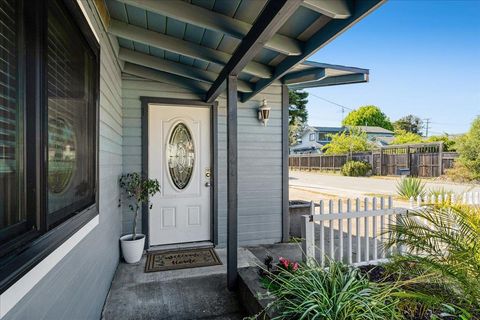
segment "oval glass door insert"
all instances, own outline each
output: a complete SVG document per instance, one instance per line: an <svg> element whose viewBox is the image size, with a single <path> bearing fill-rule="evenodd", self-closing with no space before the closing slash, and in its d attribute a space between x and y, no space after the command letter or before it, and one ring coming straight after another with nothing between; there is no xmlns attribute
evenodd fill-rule
<svg viewBox="0 0 480 320"><path fill-rule="evenodd" d="M172 181L177 188L181 190L186 188L192 177L195 159L195 151L192 136L186 125L182 123L178 123L172 131L168 140L167 153L167 158L169 173Z"/></svg>

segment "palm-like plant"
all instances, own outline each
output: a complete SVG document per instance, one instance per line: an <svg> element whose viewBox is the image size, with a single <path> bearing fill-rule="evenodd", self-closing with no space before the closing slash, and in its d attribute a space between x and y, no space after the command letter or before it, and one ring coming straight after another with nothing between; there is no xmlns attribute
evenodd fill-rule
<svg viewBox="0 0 480 320"><path fill-rule="evenodd" d="M407 265L412 273L412 267L416 270L413 275L424 274L431 274L431 277L425 278L423 287L427 292L431 285L440 290L436 290L436 294L442 295L448 302L455 300L461 305L471 310L480 310L480 208L472 206L452 205L441 205L437 206L429 206L423 209L409 212L405 215L399 217L397 223L393 224L390 229L391 237L386 241L385 247L401 246L404 251L402 255L396 258L395 263L402 265ZM415 290L422 290L421 286Z"/></svg>
<svg viewBox="0 0 480 320"><path fill-rule="evenodd" d="M396 186L397 190L397 194L402 198L407 200L412 197L416 199L419 196L423 197L425 194L425 184L422 180L418 178L408 177L404 177L398 181Z"/></svg>

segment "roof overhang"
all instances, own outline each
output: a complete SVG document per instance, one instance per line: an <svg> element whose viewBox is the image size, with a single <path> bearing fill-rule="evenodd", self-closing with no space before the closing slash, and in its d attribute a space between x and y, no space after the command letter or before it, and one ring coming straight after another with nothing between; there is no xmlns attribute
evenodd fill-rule
<svg viewBox="0 0 480 320"><path fill-rule="evenodd" d="M217 98L225 86L225 79L231 75L238 76L238 90L241 102L249 100L271 84L281 80L292 88L302 88L364 82L368 80L368 73L361 69L321 64L306 61L310 56L383 4L386 0L264 0L249 1L245 0L226 1L204 0L175 1L139 0L94 0L95 4L114 48L118 48L118 60L123 73L144 79L168 83L191 89L202 99L211 101Z"/></svg>
<svg viewBox="0 0 480 320"><path fill-rule="evenodd" d="M306 61L287 74L282 79L282 83L287 84L290 89L301 89L337 85L359 83L368 82L369 70L365 69L320 63L310 61Z"/></svg>

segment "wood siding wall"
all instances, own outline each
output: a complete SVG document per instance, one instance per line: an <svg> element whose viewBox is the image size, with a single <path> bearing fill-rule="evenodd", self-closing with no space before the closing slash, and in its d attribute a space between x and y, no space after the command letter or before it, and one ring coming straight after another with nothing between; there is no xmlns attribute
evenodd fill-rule
<svg viewBox="0 0 480 320"><path fill-rule="evenodd" d="M282 157L281 112L281 86L271 86L252 100L246 103L239 103L238 119L239 177L239 245L280 242L282 233ZM141 171L141 96L187 99L198 99L197 95L186 90L172 85L125 78L123 82L123 113L124 141L123 148L124 172ZM226 240L227 192L226 169L226 100L222 95L219 99L218 118L219 183L218 188L218 240L219 246L225 246ZM263 126L257 119L257 110L263 99L267 99L268 105L272 108L267 128ZM132 216L127 207L123 209L123 233L131 232Z"/></svg>
<svg viewBox="0 0 480 320"><path fill-rule="evenodd" d="M82 1L89 17L100 39L101 45L100 115L99 166L100 209L99 224L68 254L6 315L4 319L100 319L103 305L119 260L119 250L118 241L121 231L121 215L118 206L119 192L117 180L122 171L122 131L121 73L113 51L115 49L110 44L92 2Z"/></svg>

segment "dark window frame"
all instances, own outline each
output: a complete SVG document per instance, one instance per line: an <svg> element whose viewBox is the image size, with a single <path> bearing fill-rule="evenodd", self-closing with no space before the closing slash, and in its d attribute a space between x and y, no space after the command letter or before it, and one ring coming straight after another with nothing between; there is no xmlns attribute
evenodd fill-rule
<svg viewBox="0 0 480 320"><path fill-rule="evenodd" d="M22 0L23 8L21 33L20 37L25 44L20 54L22 58L19 64L20 69L24 71L25 86L23 91L25 110L24 114L25 140L25 196L24 200L28 224L32 225L32 229L7 242L0 245L0 293L4 292L12 285L96 216L99 212L98 189L99 173L98 166L99 158L98 154L99 138L100 60L100 46L83 13L76 0ZM92 52L94 57L93 90L95 111L92 116L91 127L93 131L94 181L94 198L81 209L71 213L65 220L49 230L47 222L47 199L48 195L47 182L47 153L48 147L47 112L48 106L46 85L47 77L46 68L47 50L46 46L47 22L47 1L59 1L75 24L79 32Z"/></svg>

